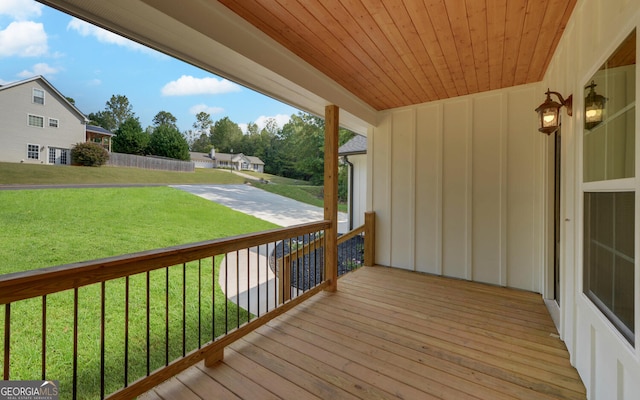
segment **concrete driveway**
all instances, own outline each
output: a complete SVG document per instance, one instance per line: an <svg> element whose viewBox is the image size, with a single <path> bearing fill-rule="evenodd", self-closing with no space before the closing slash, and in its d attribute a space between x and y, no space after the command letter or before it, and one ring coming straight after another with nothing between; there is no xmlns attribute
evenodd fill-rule
<svg viewBox="0 0 640 400"><path fill-rule="evenodd" d="M310 205L256 188L250 185L244 184L240 185L176 185L172 187L185 191L228 207L235 210L273 223L285 227L303 223L319 221L323 219L324 212L322 208ZM346 213L338 213L339 224L338 229L341 234L347 232L348 224L348 217Z"/></svg>
<svg viewBox="0 0 640 400"><path fill-rule="evenodd" d="M322 220L324 213L322 208L316 207L259 189L246 184L244 185L174 185L173 187L215 202L236 210L276 224L285 227L303 223ZM268 249L263 246L252 248L247 251L227 253L222 263L219 274L220 287L229 300L256 315L261 315L277 307L275 294L278 287L276 277L268 266ZM339 213L339 233L346 233L348 229L348 217L346 213ZM296 291L292 286L291 290Z"/></svg>

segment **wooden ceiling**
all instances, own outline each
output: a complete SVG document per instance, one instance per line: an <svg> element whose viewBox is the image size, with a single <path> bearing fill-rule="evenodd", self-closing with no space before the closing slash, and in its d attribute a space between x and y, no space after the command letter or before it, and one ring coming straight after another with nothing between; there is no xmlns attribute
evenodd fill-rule
<svg viewBox="0 0 640 400"><path fill-rule="evenodd" d="M381 110L541 81L577 0L401 0L391 1L371 0L220 0L225 6L287 48L377 110Z"/></svg>

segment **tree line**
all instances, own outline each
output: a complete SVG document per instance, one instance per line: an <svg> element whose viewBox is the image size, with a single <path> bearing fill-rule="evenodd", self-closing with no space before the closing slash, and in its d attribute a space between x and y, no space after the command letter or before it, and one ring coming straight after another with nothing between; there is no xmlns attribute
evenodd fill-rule
<svg viewBox="0 0 640 400"><path fill-rule="evenodd" d="M196 115L191 129L182 132L177 128L177 118L167 111L159 111L152 120L152 125L144 129L133 111L133 107L125 95L113 95L107 103L104 110L89 114L90 123L104 128L116 134L112 143L113 152L141 155L152 155L184 160L190 160L189 151L207 153L213 149L219 153L242 153L246 155L258 157L265 163L265 172L270 174L309 181L313 186L323 184L324 174L324 120L308 113L300 112L291 116L290 121L280 128L274 119L268 119L262 130L253 122L248 124L246 134L241 130L240 126L228 117L224 117L214 122L209 113L201 112ZM343 144L355 135L346 129L339 129L339 145Z"/></svg>

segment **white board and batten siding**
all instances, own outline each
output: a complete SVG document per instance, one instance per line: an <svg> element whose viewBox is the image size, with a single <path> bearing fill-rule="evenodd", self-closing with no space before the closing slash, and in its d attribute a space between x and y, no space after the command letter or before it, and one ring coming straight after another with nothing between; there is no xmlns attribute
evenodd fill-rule
<svg viewBox="0 0 640 400"><path fill-rule="evenodd" d="M574 96L574 116L563 123L562 148L562 218L563 223L561 280L560 333L570 352L572 361L584 381L589 399L640 399L640 265L638 261L640 252L639 210L640 203L638 187L640 143L638 106L635 112L635 167L636 209L635 236L635 347L629 343L583 293L583 190L582 177L583 155L583 89L589 82L591 77L632 31L640 32L640 0L614 0L602 1L590 0L578 2L560 43L551 61L543 82L544 87ZM636 69L635 98L640 99L640 90ZM636 61L640 51L636 43Z"/></svg>
<svg viewBox="0 0 640 400"><path fill-rule="evenodd" d="M546 139L536 131L534 109L540 98L540 86L534 84L388 111L382 114L381 123L369 131L369 168L373 171L370 183L369 207L376 212L376 263L440 275L536 291L541 291L543 240L543 210L544 195L541 160Z"/></svg>

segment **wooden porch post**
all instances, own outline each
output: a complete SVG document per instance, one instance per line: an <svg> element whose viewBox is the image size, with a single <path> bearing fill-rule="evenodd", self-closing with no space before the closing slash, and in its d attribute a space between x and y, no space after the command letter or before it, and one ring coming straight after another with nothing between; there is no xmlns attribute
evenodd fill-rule
<svg viewBox="0 0 640 400"><path fill-rule="evenodd" d="M337 291L337 237L338 229L337 208L338 186L338 139L339 117L339 108L334 105L329 105L325 107L325 135L324 158L324 219L332 221L331 227L325 232L325 243L324 262L325 260L327 279L331 281L326 291Z"/></svg>
<svg viewBox="0 0 640 400"><path fill-rule="evenodd" d="M365 241L364 266L373 266L375 262L375 212L368 211L370 212L365 212Z"/></svg>

